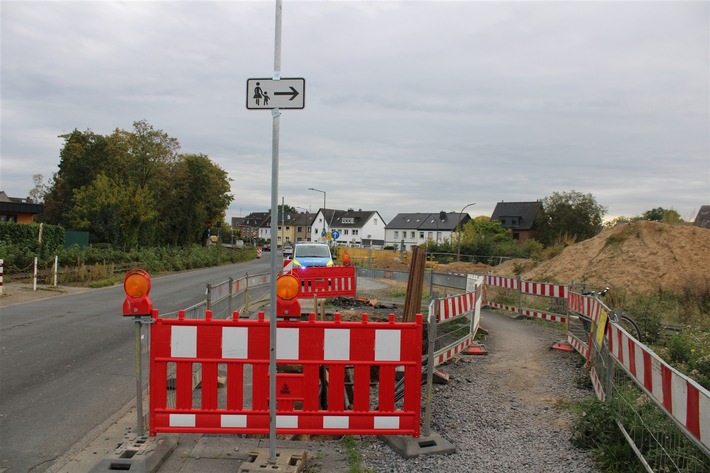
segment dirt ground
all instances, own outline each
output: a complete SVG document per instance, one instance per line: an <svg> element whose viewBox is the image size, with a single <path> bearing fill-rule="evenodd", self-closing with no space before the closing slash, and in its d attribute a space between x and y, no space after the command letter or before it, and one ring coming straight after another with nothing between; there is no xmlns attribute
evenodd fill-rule
<svg viewBox="0 0 710 473"><path fill-rule="evenodd" d="M550 259L540 262L522 259L511 260L494 267L481 264L462 263L440 264L435 267L435 272L465 272L486 273L502 276L515 276L516 269L522 269L522 279L542 282L581 283L593 288L615 287L622 288L631 293L648 293L661 289L677 291L710 291L710 230L694 226L675 226L649 221L639 221L628 224L622 224L604 231L592 238L567 247L561 253ZM391 262L382 269L408 270L410 265L400 262Z"/></svg>
<svg viewBox="0 0 710 473"><path fill-rule="evenodd" d="M20 283L10 283L2 285L2 291L0 294L0 308L7 307L17 304L39 300L52 297L88 291L90 288L83 287L63 286L58 287L38 285L35 291L32 284Z"/></svg>

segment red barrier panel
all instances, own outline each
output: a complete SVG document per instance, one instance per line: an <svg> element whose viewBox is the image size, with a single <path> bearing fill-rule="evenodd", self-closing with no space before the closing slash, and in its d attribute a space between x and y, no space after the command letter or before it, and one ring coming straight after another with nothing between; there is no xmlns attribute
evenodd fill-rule
<svg viewBox="0 0 710 473"><path fill-rule="evenodd" d="M317 434L410 435L418 438L420 429L422 349L422 316L418 315L415 323L396 323L392 315L389 322L370 322L364 313L360 322L343 322L337 313L335 321L318 321L312 313L309 321L277 321L276 366L301 372L277 374L276 432L280 434ZM152 315L155 321L151 326L150 435L163 432L269 434L269 322L261 312L258 320L212 320L210 310L204 320L184 319L182 312L177 319L160 319L155 310ZM397 402L395 394L398 370L404 375L404 398ZM193 370L199 364L202 372L201 390L193 390ZM319 405L322 387L326 382L327 409ZM175 390L175 405L168 406L169 386ZM352 383L352 405L345 395ZM176 367L174 380L168 378L172 364ZM219 387L220 378L226 378L223 389Z"/></svg>
<svg viewBox="0 0 710 473"><path fill-rule="evenodd" d="M316 267L294 268L291 274L295 275L301 282L301 289L297 297L300 299L307 298L311 298L315 295L322 297L330 297L345 296L354 297L356 294L356 268L353 266L333 266L331 267Z"/></svg>

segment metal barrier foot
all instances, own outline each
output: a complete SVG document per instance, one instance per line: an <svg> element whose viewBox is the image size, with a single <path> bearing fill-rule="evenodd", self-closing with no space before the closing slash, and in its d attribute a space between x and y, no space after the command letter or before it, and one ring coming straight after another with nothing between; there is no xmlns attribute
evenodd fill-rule
<svg viewBox="0 0 710 473"><path fill-rule="evenodd" d="M276 452L276 458L274 464L268 461L270 454L269 449L256 449L250 452L248 459L243 462L239 469L239 473L258 472L288 472L297 473L303 471L306 465L307 459L307 452L298 450L281 450Z"/></svg>
<svg viewBox="0 0 710 473"><path fill-rule="evenodd" d="M91 473L99 473L117 471L117 470L144 473L154 472L160 467L177 446L176 436L154 437L140 437L132 435L128 440L120 444L111 455L103 459L88 472Z"/></svg>
<svg viewBox="0 0 710 473"><path fill-rule="evenodd" d="M398 454L404 458L412 458L421 455L444 454L455 453L456 447L438 434L431 432L429 436L416 438L405 436L399 436L393 435L383 436L379 437Z"/></svg>
<svg viewBox="0 0 710 473"><path fill-rule="evenodd" d="M566 341L559 341L554 344L551 348L552 349L560 351L568 352L572 351L572 346Z"/></svg>

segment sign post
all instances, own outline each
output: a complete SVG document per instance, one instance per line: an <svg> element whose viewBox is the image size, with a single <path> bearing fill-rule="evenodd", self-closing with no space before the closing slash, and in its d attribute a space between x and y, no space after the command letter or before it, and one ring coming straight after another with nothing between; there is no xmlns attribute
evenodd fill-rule
<svg viewBox="0 0 710 473"><path fill-rule="evenodd" d="M278 226L278 177L279 157L280 109L303 109L305 104L305 78L281 78L281 42L282 0L276 0L275 28L274 67L273 78L258 79L247 79L246 108L250 110L257 110L262 109L271 110L272 118L272 171L271 194L271 255L270 318L269 398L269 409L270 413L269 430L269 455L268 464L276 464L276 335L277 331L276 316L277 312L276 285L278 270L276 260L275 250L278 246L277 236Z"/></svg>

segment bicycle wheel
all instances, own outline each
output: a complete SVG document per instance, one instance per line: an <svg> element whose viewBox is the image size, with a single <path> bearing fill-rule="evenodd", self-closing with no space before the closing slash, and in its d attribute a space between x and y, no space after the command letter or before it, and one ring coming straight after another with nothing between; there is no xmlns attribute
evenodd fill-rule
<svg viewBox="0 0 710 473"><path fill-rule="evenodd" d="M637 339L638 341L642 341L643 335L642 331L636 321L630 317L626 315L622 314L620 318L619 324L631 335Z"/></svg>

